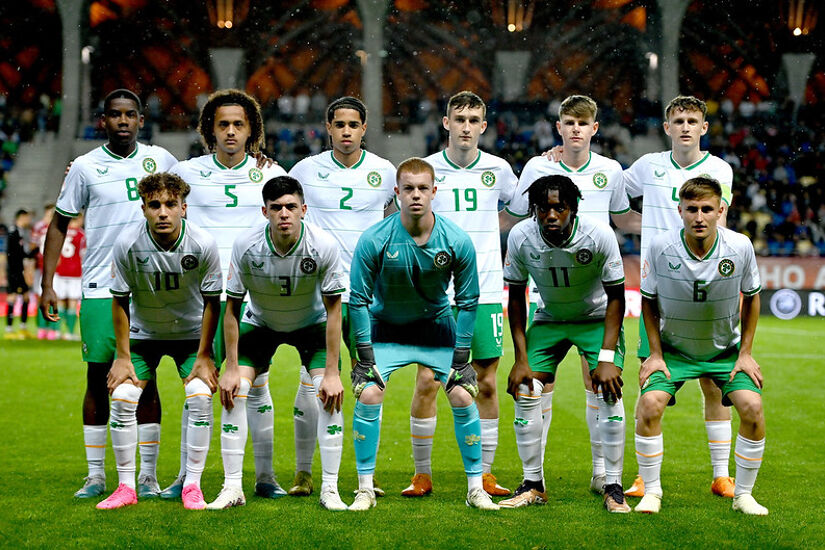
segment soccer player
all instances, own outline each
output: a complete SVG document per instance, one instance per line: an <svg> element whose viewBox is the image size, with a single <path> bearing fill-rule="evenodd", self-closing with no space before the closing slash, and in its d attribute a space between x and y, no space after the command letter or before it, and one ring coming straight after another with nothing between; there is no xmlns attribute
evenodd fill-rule
<svg viewBox="0 0 825 550"><path fill-rule="evenodd" d="M365 229L381 221L394 196L395 168L390 162L364 149L362 141L367 127L367 109L361 100L348 96L337 99L328 105L326 127L332 149L303 159L290 170L289 174L300 182L304 190L307 207L307 220L330 233L338 241L345 277L349 277L353 253L358 239ZM313 456L316 444L319 406L313 383L303 368L294 405L294 426L296 454L296 472L289 494L295 496L310 495L313 489L311 473ZM348 289L342 296L343 336L351 357L355 358L355 348L348 307L349 295Z"/></svg>
<svg viewBox="0 0 825 550"><path fill-rule="evenodd" d="M220 263L215 238L184 218L189 186L177 176L158 172L142 179L137 186L146 222L125 227L113 247L112 278L109 289L113 296L112 313L117 349L116 358L108 375L108 387L111 393L110 427L119 480L118 489L97 505L97 509L113 509L136 504L138 496L135 490L135 453L138 442L136 411L142 392L165 354L174 360L184 385L189 422L186 437L188 464L182 499L185 509L203 509L206 505L200 485L210 441L212 418L212 395L217 383L211 349L220 309L219 298L222 286Z"/></svg>
<svg viewBox="0 0 825 550"><path fill-rule="evenodd" d="M412 158L400 163L396 175L396 192L400 211L365 231L360 238L354 253L351 274L350 314L356 338L358 360L351 373L353 389L356 398L353 425L359 488L350 510L363 511L376 506L373 477L379 439L381 411L386 380L397 369L412 362L430 367L443 385L453 410L455 432L468 480L467 505L486 510L499 509L482 487L480 420L473 398L478 392L475 372L469 363L472 334L479 293L475 254L470 237L454 223L432 212L432 201L436 192L434 168L421 159ZM454 284L457 318L453 317L447 290L451 280Z"/></svg>
<svg viewBox="0 0 825 550"><path fill-rule="evenodd" d="M612 220L618 228L626 232L640 234L641 214L631 210L624 186L621 166L618 162L591 151L591 141L599 128L597 103L589 97L581 95L573 95L566 98L559 107L559 119L556 123L556 128L562 139L562 146L557 161L542 155L534 157L527 162L519 180L519 185L514 197L507 209L513 216L524 217L528 212L527 188L540 177L550 175L562 175L570 178L580 190L584 199L579 206L579 214L587 215L609 225ZM599 400L593 390L590 373L592 367L583 355L581 361L586 400L585 416L590 436L592 464L591 490L602 494L605 481L605 467L602 447L599 437ZM543 438L545 442L552 417L552 394L554 385L550 384L542 397L542 408L545 412ZM531 287L531 302L538 299Z"/></svg>
<svg viewBox="0 0 825 550"><path fill-rule="evenodd" d="M35 257L38 250L30 246L30 240L27 233L31 226L31 213L24 209L20 209L15 213L13 226L9 228L8 239L7 264L7 314L6 339L26 339L31 337L26 328L28 314L29 292L30 288L24 275L24 260ZM17 331L13 330L14 316L14 307L19 295L22 300L20 319L20 325Z"/></svg>
<svg viewBox="0 0 825 550"><path fill-rule="evenodd" d="M342 385L340 379L341 304L340 297L346 288L337 243L328 233L302 220L306 207L300 182L288 176L280 176L266 182L262 192L264 205L261 210L269 222L239 236L234 243L227 286L227 304L224 323L226 345L226 366L220 380L221 401L224 406L221 421L221 442L225 476L224 487L208 509L221 509L246 504L241 482L247 427L245 402L254 379L269 368L273 354L282 343L296 348L323 405L318 417L323 474L320 504L331 511L347 510L338 493L337 482L343 443ZM241 306L247 291L250 298L242 317Z"/></svg>
<svg viewBox="0 0 825 550"><path fill-rule="evenodd" d="M610 227L590 217L578 215L578 206L583 194L568 176L553 175L540 177L529 188L529 212L533 217L517 224L510 232L504 270L505 280L510 284L509 319L515 350L515 361L508 379L508 391L515 399L515 430L519 453L523 463L524 479L513 497L499 503L503 507L520 507L547 502L543 470L543 428L541 402L543 388L555 381L557 368L571 346L575 345L590 367L590 376L599 408L598 427L605 465L604 505L611 512L626 513L631 510L624 500L621 482L624 448L624 411L621 392L624 357L624 341L621 328L624 314L624 272L617 241ZM525 291L529 275L535 281L543 302L526 333L526 310Z"/></svg>
<svg viewBox="0 0 825 550"><path fill-rule="evenodd" d="M711 379L722 391L724 405L734 405L740 417L740 426L735 449L736 472L733 509L749 515L768 515L768 510L756 502L751 493L762 461L765 444L765 425L761 397L763 377L759 366L751 354L760 308L760 278L752 244L747 237L718 226L724 210L722 186L714 179L701 176L687 180L680 188L678 209L684 229L673 229L655 237L648 244L641 285L643 318L651 352L639 372L641 395L638 403L635 443L639 470L645 485L645 495L635 508L636 512L659 513L663 493L660 478L664 450L661 421L666 406L675 404L675 395L685 381L703 376Z"/></svg>
<svg viewBox="0 0 825 550"><path fill-rule="evenodd" d="M679 201L678 192L685 180L702 175L711 177L719 182L722 188L723 210L719 225L725 225L727 207L731 202L732 169L725 161L701 149L701 138L708 130L706 103L692 96L677 96L666 106L664 130L672 142L672 150L644 155L623 173L627 193L632 197L643 196L641 247L641 261L644 268L650 243L655 236L670 229L683 227L677 208ZM700 378L700 384L704 397L704 416L713 473L712 494L730 498L734 497L734 481L729 476L728 468L732 435L730 409L722 405L722 393L710 378ZM642 363L650 354L640 318L640 342L638 355ZM629 496L644 496L644 484L638 475L633 486L625 492Z"/></svg>
<svg viewBox="0 0 825 550"><path fill-rule="evenodd" d="M500 203L510 203L518 180L507 161L477 149L479 138L486 129L486 105L477 94L463 90L450 98L441 124L450 136L447 148L424 159L433 166L439 191L433 201L433 211L452 221L468 233L476 250L480 292L479 302L471 347L472 365L477 375L479 391L476 401L480 414L483 481L484 490L492 496L509 496L510 490L499 486L491 470L498 442L499 407L496 386L496 374L499 358L502 354L503 318L502 300L503 288L500 236L498 213ZM424 496L432 491L431 453L436 425L436 398L439 387L432 369L420 365L411 408L410 425L415 471L411 484L401 494L405 496ZM451 301L454 292L449 288Z"/></svg>
<svg viewBox="0 0 825 550"><path fill-rule="evenodd" d="M233 243L236 237L255 225L262 225L260 213L260 197L264 182L286 173L279 165L258 166L253 155L258 154L264 140L263 121L260 106L254 98L239 89L218 90L210 96L201 110L198 131L210 154L179 162L169 172L180 175L192 188L188 201L188 219L213 235L217 240L225 281L228 273ZM264 371L253 383L246 402L249 426L253 442L256 476L255 494L269 498L284 496L285 492L277 482L273 470L273 406L268 384L268 371ZM180 469L177 479L160 493L163 498L178 498L181 494L186 465L186 450L182 442ZM221 316L214 344L216 361L219 367L225 354ZM185 432L188 412L185 407L182 412L181 430Z"/></svg>
<svg viewBox="0 0 825 550"><path fill-rule="evenodd" d="M55 292L60 301L58 315L65 320L66 332L61 332L63 340L77 340L78 338L75 334L75 327L77 320L77 305L82 297L82 257L85 253L86 245L82 214L70 221L67 232L67 236L61 251L61 257L57 266L53 283Z"/></svg>
<svg viewBox="0 0 825 550"><path fill-rule="evenodd" d="M87 364L87 385L83 407L84 438L89 473L84 486L74 495L80 499L100 496L105 490L104 464L109 406L106 377L115 355L115 338L111 319L112 299L109 291L113 243L125 228L142 218L137 183L147 175L168 170L177 160L163 148L137 143L137 133L143 125L142 103L134 92L119 88L106 96L101 120L108 139L106 144L74 160L70 168L57 201L56 214L48 230L44 247L44 266L40 309L49 321L59 321L57 296L53 287L54 274L67 234L69 221L85 209L86 234L88 251L82 262L81 332L83 359ZM151 379L144 390L138 412L138 427L141 464L138 485L138 496L147 497L160 493L155 473L160 435L160 405L155 381Z"/></svg>

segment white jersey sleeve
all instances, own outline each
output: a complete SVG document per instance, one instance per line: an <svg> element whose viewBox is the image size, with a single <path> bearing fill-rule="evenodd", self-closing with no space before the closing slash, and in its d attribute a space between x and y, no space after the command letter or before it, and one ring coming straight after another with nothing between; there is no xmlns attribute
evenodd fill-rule
<svg viewBox="0 0 825 550"><path fill-rule="evenodd" d="M535 156L528 161L524 167L519 178L513 197L507 207L507 211L511 214L518 217L526 217L528 214L529 201L528 192L529 188L535 180L545 175L541 170L540 165L547 160L541 156Z"/></svg>

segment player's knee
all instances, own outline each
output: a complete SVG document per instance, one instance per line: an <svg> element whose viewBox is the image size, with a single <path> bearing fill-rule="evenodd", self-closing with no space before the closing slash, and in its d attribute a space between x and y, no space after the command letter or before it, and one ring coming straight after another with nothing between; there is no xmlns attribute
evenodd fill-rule
<svg viewBox="0 0 825 550"><path fill-rule="evenodd" d="M113 421L124 423L129 421L134 422L136 412L141 393L141 389L131 384L124 383L118 386L112 393L111 410L111 414Z"/></svg>
<svg viewBox="0 0 825 550"><path fill-rule="evenodd" d="M257 375L255 379L252 383L249 392L249 396L250 400L265 399L270 395L268 383L269 375L268 371Z"/></svg>
<svg viewBox="0 0 825 550"><path fill-rule="evenodd" d="M636 410L636 418L641 422L647 422L659 419L662 415L667 404L669 394L662 392L649 392L642 395L638 402Z"/></svg>
<svg viewBox="0 0 825 550"><path fill-rule="evenodd" d="M212 394L206 383L199 378L195 378L185 385L186 404L188 408L190 415L194 415L201 416L211 411L212 398Z"/></svg>
<svg viewBox="0 0 825 550"><path fill-rule="evenodd" d="M365 405L373 405L383 403L384 391L377 386L373 384L364 389L357 400Z"/></svg>
<svg viewBox="0 0 825 550"><path fill-rule="evenodd" d="M760 396L752 392L746 392L752 395L746 395L739 399L737 402L736 408L742 422L745 422L756 425L763 423L764 421L762 402Z"/></svg>
<svg viewBox="0 0 825 550"><path fill-rule="evenodd" d="M708 378L699 378L699 384L705 398L706 405L710 403L721 403L722 397L722 393L720 389L714 381Z"/></svg>
<svg viewBox="0 0 825 550"><path fill-rule="evenodd" d="M438 381L435 378L434 373L431 369L419 366L416 377L416 385L415 390L416 398L421 399L435 399L438 391L439 385Z"/></svg>
<svg viewBox="0 0 825 550"><path fill-rule="evenodd" d="M455 385L447 395L450 403L452 407L465 407L470 405L474 402L471 394L461 386Z"/></svg>

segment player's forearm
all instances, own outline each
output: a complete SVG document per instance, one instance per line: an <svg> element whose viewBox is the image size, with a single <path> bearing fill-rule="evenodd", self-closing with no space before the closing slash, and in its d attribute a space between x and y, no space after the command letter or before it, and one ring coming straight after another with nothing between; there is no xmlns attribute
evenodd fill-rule
<svg viewBox="0 0 825 550"><path fill-rule="evenodd" d="M660 332L660 316L658 308L658 300L642 297L642 312L646 334L648 339L651 356L662 356L662 351Z"/></svg>
<svg viewBox="0 0 825 550"><path fill-rule="evenodd" d="M468 348L471 346L475 322L476 316L476 309L465 309L459 307L456 322L456 327L457 331L456 338L456 348Z"/></svg>
<svg viewBox="0 0 825 550"><path fill-rule="evenodd" d="M752 354L752 347L758 321L760 306L760 298L759 293L751 296L744 296L742 301L741 324L742 333L740 345L740 354Z"/></svg>
<svg viewBox="0 0 825 550"><path fill-rule="evenodd" d="M227 369L234 368L238 365L239 320L242 301L228 297L224 318L224 333L226 360Z"/></svg>
<svg viewBox="0 0 825 550"><path fill-rule="evenodd" d="M357 344L371 344L371 323L368 308L364 305L354 304L351 298L349 306L350 319Z"/></svg>
<svg viewBox="0 0 825 550"><path fill-rule="evenodd" d="M511 284L509 288L508 311L508 319L515 352L515 362L526 361L527 356L526 347L526 337L525 330L527 317L525 292L526 288L525 286Z"/></svg>
<svg viewBox="0 0 825 550"><path fill-rule="evenodd" d="M323 296L324 304L326 308L327 315L326 334L325 332L327 354L325 366L325 376L339 376L339 368L340 346L342 335L342 314L341 297L338 295L333 297Z"/></svg>
<svg viewBox="0 0 825 550"><path fill-rule="evenodd" d="M116 343L116 357L122 359L130 359L129 326L129 316L128 312L129 304L129 298L114 297L112 301L112 318Z"/></svg>
<svg viewBox="0 0 825 550"><path fill-rule="evenodd" d="M605 317L605 327L602 346L602 349L610 350L614 350L618 342L624 315L625 306L624 289L624 284L605 286L608 298Z"/></svg>
<svg viewBox="0 0 825 550"><path fill-rule="evenodd" d="M204 306L201 330L201 335L199 344L198 355L202 357L213 357L213 342L217 329L220 312L220 301L218 296L204 296Z"/></svg>
<svg viewBox="0 0 825 550"><path fill-rule="evenodd" d="M630 209L628 212L620 214L612 214L611 219L620 230L626 233L641 234L641 214Z"/></svg>
<svg viewBox="0 0 825 550"><path fill-rule="evenodd" d="M43 264L42 287L47 288L51 288L57 264L60 258L64 242L67 234L69 222L71 218L56 213L48 228L44 244L43 257Z"/></svg>

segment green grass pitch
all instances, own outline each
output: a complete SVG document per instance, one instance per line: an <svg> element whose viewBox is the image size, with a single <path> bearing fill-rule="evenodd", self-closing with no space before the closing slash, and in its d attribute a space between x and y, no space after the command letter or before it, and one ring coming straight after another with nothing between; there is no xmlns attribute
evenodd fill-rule
<svg viewBox="0 0 825 550"><path fill-rule="evenodd" d="M550 503L542 507L486 513L464 507L466 484L453 433L451 415L445 397L439 397L439 421L434 450L434 495L423 499L405 499L399 495L412 473L408 414L415 369L409 367L396 373L389 382L376 475L388 496L378 501L378 508L366 513L330 513L320 508L316 496L268 501L252 496L253 472L251 440L247 449L244 483L248 501L246 507L219 512L186 512L179 502L143 501L127 510L96 511L94 501L72 499L85 474L80 412L85 372L78 343L0 341L4 384L0 397L0 425L4 440L0 457L0 547L214 548L235 547L316 548L422 548L703 547L726 548L822 547L825 543L821 486L823 467L823 410L813 406L821 397L818 377L825 354L825 325L821 319L800 319L788 322L763 317L757 334L755 352L766 378L764 398L767 422L767 449L754 494L771 512L764 518L748 518L730 511L730 501L710 495L711 474L698 385L690 384L681 391L679 405L665 416L664 506L659 516L607 514L599 497L589 493L590 458L582 385L576 359L570 354L560 370L545 466ZM280 349L269 379L275 407L275 470L283 485L291 481L294 465L292 406L298 381L297 356L292 349ZM179 419L183 391L171 363L165 360L158 371L164 414L159 472L161 486L173 480L178 469ZM499 371L501 414L500 441L493 470L502 484L515 489L522 476L515 443L512 399L503 392L513 355L509 335L505 335L505 352ZM638 362L631 354L625 376L627 427L624 484L629 486L636 471L632 432ZM357 481L350 433L353 401L348 391L345 407L345 440L340 481L341 496L349 503ZM219 434L215 431L203 480L206 500L214 499L222 482ZM117 477L110 448L106 461L109 491L115 488ZM629 349L636 345L637 322L629 319L625 324ZM316 452L313 476L320 482L320 460Z"/></svg>

